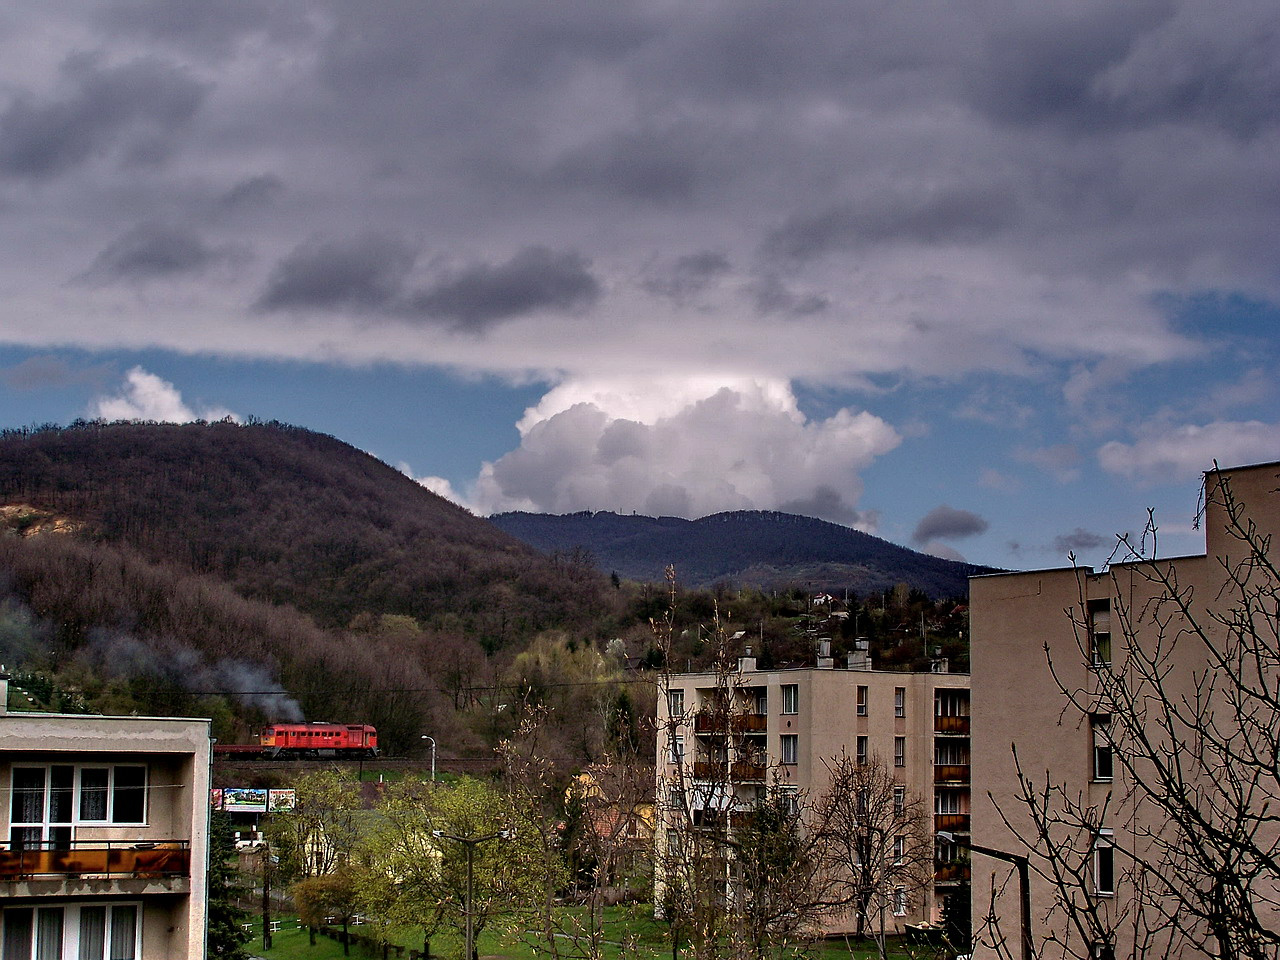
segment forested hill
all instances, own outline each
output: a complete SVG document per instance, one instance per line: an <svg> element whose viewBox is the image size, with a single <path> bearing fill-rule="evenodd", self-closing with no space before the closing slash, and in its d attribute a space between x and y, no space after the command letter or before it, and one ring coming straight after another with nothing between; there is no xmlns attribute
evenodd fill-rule
<svg viewBox="0 0 1280 960"><path fill-rule="evenodd" d="M502 645L508 634L567 623L589 614L590 591L569 590L564 570L525 545L374 458L332 437L277 423L219 424L82 423L65 428L6 431L0 435L0 504L11 526L29 527L55 521L82 539L130 547L150 562L217 578L245 597L294 606L325 627L346 627L361 613L405 615L428 627L448 619L493 647Z"/></svg>
<svg viewBox="0 0 1280 960"><path fill-rule="evenodd" d="M695 588L725 581L768 588L801 584L834 592L847 588L863 594L889 589L902 581L932 597L967 596L967 577L992 570L922 554L856 530L817 519L768 511L735 511L692 520L669 517L626 516L608 512L549 515L518 512L499 514L489 519L501 529L543 551L589 554L603 571L616 571L621 577L647 581L660 580L667 564L675 564L680 582Z"/></svg>

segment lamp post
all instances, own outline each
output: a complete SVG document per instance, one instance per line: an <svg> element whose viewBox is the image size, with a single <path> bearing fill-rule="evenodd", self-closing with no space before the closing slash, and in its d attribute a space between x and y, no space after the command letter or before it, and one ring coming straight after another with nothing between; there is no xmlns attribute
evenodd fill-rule
<svg viewBox="0 0 1280 960"><path fill-rule="evenodd" d="M422 735L420 739L430 741L431 755L431 779L434 783L436 779L436 741L434 737L427 735Z"/></svg>
<svg viewBox="0 0 1280 960"><path fill-rule="evenodd" d="M1022 960L1034 960L1034 946L1032 926L1029 876L1029 858L1024 855L1016 854L973 843L967 838L958 837L946 831L939 831L936 836L945 842L953 842L970 850L1015 865L1018 875L1021 911L1021 922Z"/></svg>
<svg viewBox="0 0 1280 960"><path fill-rule="evenodd" d="M473 869L474 853L479 844L496 839L509 839L510 831L505 829L477 837L462 837L446 833L441 830L433 830L431 834L438 839L447 839L462 844L465 850L466 862L465 909L466 925L465 930L466 952L466 960L475 960L474 933L472 904L473 900Z"/></svg>

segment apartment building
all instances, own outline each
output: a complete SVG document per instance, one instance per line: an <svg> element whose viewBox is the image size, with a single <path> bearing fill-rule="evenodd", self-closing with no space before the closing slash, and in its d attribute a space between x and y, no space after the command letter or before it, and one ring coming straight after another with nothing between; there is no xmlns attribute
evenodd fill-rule
<svg viewBox="0 0 1280 960"><path fill-rule="evenodd" d="M1089 958L1225 955L1206 919L1179 898L1197 886L1211 892L1215 862L1249 877L1236 892L1276 935L1274 854L1280 846L1262 806L1279 800L1275 770L1251 765L1250 756L1274 747L1276 649L1274 576L1240 540L1241 531L1251 530L1261 545L1280 530L1280 463L1206 473L1200 516L1207 552L1151 562L1133 558L1101 570L1055 569L974 577L970 590L973 690L973 843L1031 863L1025 893L1012 864L975 851L972 862L975 957L1019 955L1019 941L1031 934L1023 956ZM1228 633L1259 628L1265 647L1257 660L1230 644ZM1242 912L1224 884L1221 899L1207 913L1237 919ZM1240 591L1257 591L1258 607L1241 618ZM1256 681L1263 695L1254 702L1235 685ZM1221 858L1233 832L1240 847ZM1265 852L1259 859L1248 851L1255 843ZM1204 737L1194 727L1207 718Z"/></svg>
<svg viewBox="0 0 1280 960"><path fill-rule="evenodd" d="M8 831L0 853L0 956L5 960L196 960L205 956L206 892L210 750L208 720L49 714L7 710L9 677L0 673L0 794L3 798Z"/></svg>
<svg viewBox="0 0 1280 960"><path fill-rule="evenodd" d="M908 924L937 921L943 899L967 874L955 842L969 831L969 675L949 672L940 660L937 672L899 672L873 669L865 651L851 655L841 667L822 649L814 667L758 670L752 656L742 657L727 684L719 673L677 673L658 705L659 737L657 765L660 851L664 840L663 819L672 822L672 787L683 776L692 802L694 824L723 810L746 813L773 781L794 794L801 806L826 792L831 781L826 763L844 753L862 763L876 756L908 793L921 797L926 811L933 811L932 827L956 837L938 845L934 883L924 891L894 890L885 920L888 933L902 933ZM849 932L855 927L852 917L831 922L827 933ZM727 768L729 796L720 796L726 784L711 781ZM718 702L727 695L732 701L727 710Z"/></svg>

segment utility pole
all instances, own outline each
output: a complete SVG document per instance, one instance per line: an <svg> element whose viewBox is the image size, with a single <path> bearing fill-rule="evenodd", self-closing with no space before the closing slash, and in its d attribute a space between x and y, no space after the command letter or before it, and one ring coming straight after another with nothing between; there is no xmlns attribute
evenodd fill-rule
<svg viewBox="0 0 1280 960"><path fill-rule="evenodd" d="M1029 875L1029 858L1024 855L1016 854L972 843L966 838L943 831L939 831L936 836L946 842L954 842L973 851L1014 865L1018 875L1021 912L1021 960L1034 960L1034 944L1032 926Z"/></svg>
<svg viewBox="0 0 1280 960"><path fill-rule="evenodd" d="M441 830L433 830L431 834L438 839L448 839L463 845L466 859L465 914L466 921L465 932L466 960L475 960L474 929L472 903L473 905L473 866L475 850L482 843L496 839L509 839L510 831L505 829L477 837L462 837L446 833Z"/></svg>

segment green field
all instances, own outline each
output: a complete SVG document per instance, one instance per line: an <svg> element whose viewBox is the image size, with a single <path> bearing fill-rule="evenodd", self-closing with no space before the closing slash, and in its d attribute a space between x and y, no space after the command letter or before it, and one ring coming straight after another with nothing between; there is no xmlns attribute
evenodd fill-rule
<svg viewBox="0 0 1280 960"><path fill-rule="evenodd" d="M605 915L603 960L669 960L673 954L667 926L652 919L650 904L607 908ZM299 928L294 917L282 916L280 930L272 935L272 950L263 951L260 923L255 924L255 939L247 945L252 954L272 960L341 960L344 956L342 944L323 936L317 936L315 946L310 945L308 931ZM520 936L518 931L501 934L485 930L478 939L477 947L481 960L544 960L548 953L542 944ZM858 944L853 950L842 940L831 940L786 950L777 960L869 960L878 956L874 943ZM442 932L431 940L432 955L448 960L461 960L464 951L462 941L451 933ZM421 931L386 930L385 941L406 947L403 958L407 960L409 949L422 950ZM891 941L888 955L895 960L933 960L938 954L932 950L913 950ZM349 956L357 958L382 957L382 951L351 945ZM562 959L578 956L568 938L562 938ZM362 924L350 931L377 938L377 927ZM566 908L566 920L573 916L571 909ZM679 957L688 957L682 949ZM396 957L393 949L388 956Z"/></svg>

